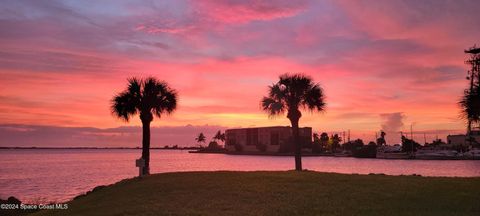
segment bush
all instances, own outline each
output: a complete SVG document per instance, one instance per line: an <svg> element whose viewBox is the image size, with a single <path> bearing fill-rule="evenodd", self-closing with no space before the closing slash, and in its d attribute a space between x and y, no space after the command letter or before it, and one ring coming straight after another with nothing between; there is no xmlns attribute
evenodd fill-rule
<svg viewBox="0 0 480 216"><path fill-rule="evenodd" d="M215 141L211 141L208 146L207 149L210 150L216 150L221 149L220 145L216 142Z"/></svg>

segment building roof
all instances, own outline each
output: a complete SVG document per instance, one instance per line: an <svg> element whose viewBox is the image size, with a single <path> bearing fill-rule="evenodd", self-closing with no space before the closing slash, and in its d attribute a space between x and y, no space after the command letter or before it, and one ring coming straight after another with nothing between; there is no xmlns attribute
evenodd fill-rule
<svg viewBox="0 0 480 216"><path fill-rule="evenodd" d="M289 126L270 126L266 127L256 127L242 128L226 129L225 131L233 130L237 130L252 129L275 129L288 128L292 128ZM301 127L298 129L313 129L310 127Z"/></svg>
<svg viewBox="0 0 480 216"><path fill-rule="evenodd" d="M452 137L459 136L457 137L463 136L467 136L463 134L457 134L455 135L447 135L447 137Z"/></svg>

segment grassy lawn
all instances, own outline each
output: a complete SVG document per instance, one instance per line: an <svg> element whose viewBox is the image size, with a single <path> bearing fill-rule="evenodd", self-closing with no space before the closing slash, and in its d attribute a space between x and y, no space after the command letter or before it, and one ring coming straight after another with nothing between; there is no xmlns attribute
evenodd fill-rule
<svg viewBox="0 0 480 216"><path fill-rule="evenodd" d="M284 172L194 172L157 174L141 179L129 179L101 189L70 202L68 210L39 211L34 215L480 215L480 178L448 178L407 176L351 175L327 173L286 171Z"/></svg>

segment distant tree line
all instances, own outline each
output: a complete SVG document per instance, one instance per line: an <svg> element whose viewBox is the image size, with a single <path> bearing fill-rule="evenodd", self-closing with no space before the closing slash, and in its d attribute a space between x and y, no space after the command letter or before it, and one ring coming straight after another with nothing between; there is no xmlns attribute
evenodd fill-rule
<svg viewBox="0 0 480 216"><path fill-rule="evenodd" d="M212 138L207 147L202 146L202 142L203 144L205 143L207 138L206 137L203 132L199 133L195 139L199 145L200 149L202 149L206 151L221 151L225 149L217 142L219 141L223 143L224 143L226 139L225 134L226 133L222 133L220 129Z"/></svg>

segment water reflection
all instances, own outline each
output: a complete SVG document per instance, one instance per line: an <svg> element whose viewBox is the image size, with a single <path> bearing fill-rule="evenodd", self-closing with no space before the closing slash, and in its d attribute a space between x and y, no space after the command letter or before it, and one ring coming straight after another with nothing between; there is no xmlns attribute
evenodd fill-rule
<svg viewBox="0 0 480 216"><path fill-rule="evenodd" d="M134 162L140 155L140 150L0 150L0 197L5 197L13 195L25 201L33 202L48 201L66 201L79 194L90 190L96 186L114 183L122 179L136 176L138 172ZM338 157L303 157L304 169L327 172L368 174L373 173L383 173L389 175L404 175L419 174L423 176L480 176L480 161L463 161L457 160L441 161L363 159ZM183 171L200 171L223 170L247 171L262 170L292 170L294 166L293 157L228 155L218 154L190 154L186 151L174 150L152 150L151 163L151 173Z"/></svg>

